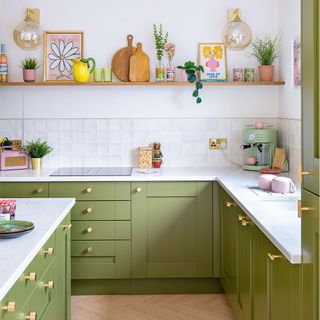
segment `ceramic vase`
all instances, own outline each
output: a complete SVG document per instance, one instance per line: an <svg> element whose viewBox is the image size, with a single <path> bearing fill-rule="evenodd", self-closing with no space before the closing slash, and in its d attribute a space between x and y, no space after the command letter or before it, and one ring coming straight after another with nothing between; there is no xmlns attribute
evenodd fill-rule
<svg viewBox="0 0 320 320"><path fill-rule="evenodd" d="M42 158L31 158L32 166L32 170L41 170L42 168Z"/></svg>
<svg viewBox="0 0 320 320"><path fill-rule="evenodd" d="M23 72L23 80L26 82L35 82L36 80L36 69L24 69Z"/></svg>
<svg viewBox="0 0 320 320"><path fill-rule="evenodd" d="M265 81L269 82L273 80L274 66L272 65L261 65L263 66L259 66L260 81Z"/></svg>

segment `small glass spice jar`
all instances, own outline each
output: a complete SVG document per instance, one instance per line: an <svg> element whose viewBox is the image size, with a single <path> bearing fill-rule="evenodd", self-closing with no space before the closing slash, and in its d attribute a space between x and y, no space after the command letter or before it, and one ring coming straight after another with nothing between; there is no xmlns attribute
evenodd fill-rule
<svg viewBox="0 0 320 320"><path fill-rule="evenodd" d="M14 220L15 218L16 204L16 200L0 200L0 220L6 220L6 221L10 220Z"/></svg>

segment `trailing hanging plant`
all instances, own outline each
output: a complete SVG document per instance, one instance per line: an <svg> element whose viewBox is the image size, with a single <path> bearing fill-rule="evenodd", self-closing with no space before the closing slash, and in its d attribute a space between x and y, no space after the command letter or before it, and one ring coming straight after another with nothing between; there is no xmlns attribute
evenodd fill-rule
<svg viewBox="0 0 320 320"><path fill-rule="evenodd" d="M42 158L46 155L53 151L53 148L49 146L47 142L45 141L43 141L43 142L39 139L35 140L30 141L32 142L27 142L25 148L32 159L33 158Z"/></svg>
<svg viewBox="0 0 320 320"><path fill-rule="evenodd" d="M163 31L163 27L161 23L158 29L154 23L153 25L153 33L155 42L155 46L157 57L157 58L159 61L163 58L165 50L165 47L167 43L168 39L168 32L166 32L164 36Z"/></svg>
<svg viewBox="0 0 320 320"><path fill-rule="evenodd" d="M25 70L35 70L39 68L38 62L36 58L27 58L23 60L22 59L22 63L21 68Z"/></svg>
<svg viewBox="0 0 320 320"><path fill-rule="evenodd" d="M259 38L252 42L250 47L252 51L251 51L250 55L256 58L261 65L272 65L275 59L279 56L279 52L280 36L276 36L274 39L270 39L270 38L266 36L263 40Z"/></svg>
<svg viewBox="0 0 320 320"><path fill-rule="evenodd" d="M176 68L180 69L185 70L188 76L188 81L191 83L195 83L195 90L193 91L193 95L196 99L196 103L199 104L203 101L199 95L199 90L203 89L203 85L200 77L200 73L205 71L202 65L195 65L195 63L191 61L188 61L184 63L184 66L179 66Z"/></svg>

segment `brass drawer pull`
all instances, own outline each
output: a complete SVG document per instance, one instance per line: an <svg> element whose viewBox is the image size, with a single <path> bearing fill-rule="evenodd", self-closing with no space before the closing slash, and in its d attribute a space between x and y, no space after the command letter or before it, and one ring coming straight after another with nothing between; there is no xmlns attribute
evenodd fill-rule
<svg viewBox="0 0 320 320"><path fill-rule="evenodd" d="M143 190L142 189L139 185L136 189L136 192L139 193Z"/></svg>
<svg viewBox="0 0 320 320"><path fill-rule="evenodd" d="M235 207L238 205L236 203L232 202L228 202L230 201L226 202L226 207Z"/></svg>
<svg viewBox="0 0 320 320"><path fill-rule="evenodd" d="M86 214L87 213L90 213L94 210L90 207L89 207L85 209Z"/></svg>
<svg viewBox="0 0 320 320"><path fill-rule="evenodd" d="M241 223L243 227L247 227L245 226L250 225L252 224L252 221L249 219L247 218L243 220L242 219Z"/></svg>
<svg viewBox="0 0 320 320"><path fill-rule="evenodd" d="M303 212L310 211L314 210L314 208L310 207L302 207L302 201L300 200L298 200L298 217L301 218L303 213Z"/></svg>
<svg viewBox="0 0 320 320"><path fill-rule="evenodd" d="M93 250L92 246L90 246L86 248L86 252L89 253L91 253Z"/></svg>
<svg viewBox="0 0 320 320"><path fill-rule="evenodd" d="M43 192L43 188L39 187L40 188L37 188L36 192L40 194L41 193Z"/></svg>
<svg viewBox="0 0 320 320"><path fill-rule="evenodd" d="M35 312L30 312L29 316L28 316L24 319L31 320L36 320L37 318L37 313Z"/></svg>
<svg viewBox="0 0 320 320"><path fill-rule="evenodd" d="M93 230L93 228L92 227L88 227L86 230L87 233L91 233Z"/></svg>
<svg viewBox="0 0 320 320"><path fill-rule="evenodd" d="M247 218L245 217L247 216L242 215L238 215L238 221L242 221Z"/></svg>
<svg viewBox="0 0 320 320"><path fill-rule="evenodd" d="M46 284L44 284L44 287L48 289L53 289L54 287L54 282L52 281L50 281Z"/></svg>
<svg viewBox="0 0 320 320"><path fill-rule="evenodd" d="M53 256L54 254L54 248L51 247L49 248L45 251L44 252L45 254L49 256Z"/></svg>
<svg viewBox="0 0 320 320"><path fill-rule="evenodd" d="M87 187L85 190L86 193L91 193L92 192L92 188L91 187Z"/></svg>
<svg viewBox="0 0 320 320"><path fill-rule="evenodd" d="M37 278L37 273L33 272L30 272L29 275L25 276L25 280L32 282L35 282Z"/></svg>
<svg viewBox="0 0 320 320"><path fill-rule="evenodd" d="M9 301L7 305L2 307L2 309L10 313L11 313L15 312L16 306L16 302L14 301Z"/></svg>
<svg viewBox="0 0 320 320"><path fill-rule="evenodd" d="M315 174L317 173L308 171L303 171L301 163L298 168L298 182L301 183L302 181L303 176L317 175Z"/></svg>
<svg viewBox="0 0 320 320"><path fill-rule="evenodd" d="M283 258L283 256L281 255L273 255L270 253L268 253L268 256L271 261L275 261L274 260Z"/></svg>
<svg viewBox="0 0 320 320"><path fill-rule="evenodd" d="M73 224L69 224L67 225L62 225L60 226L64 229L62 230L71 229L72 225Z"/></svg>

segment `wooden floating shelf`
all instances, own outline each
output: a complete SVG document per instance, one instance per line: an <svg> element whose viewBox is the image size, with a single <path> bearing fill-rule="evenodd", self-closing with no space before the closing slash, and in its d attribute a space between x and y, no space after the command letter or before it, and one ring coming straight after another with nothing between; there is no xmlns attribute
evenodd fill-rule
<svg viewBox="0 0 320 320"><path fill-rule="evenodd" d="M31 87L38 86L54 86L52 87L61 86L122 86L154 86L158 87L165 86L163 87L174 86L191 86L195 85L188 82L91 82L87 83L65 82L4 82L0 82L0 87L11 86ZM255 82L203 82L204 86L218 86L216 87L225 86L276 86L285 85L285 81L279 81L265 82L257 81Z"/></svg>

